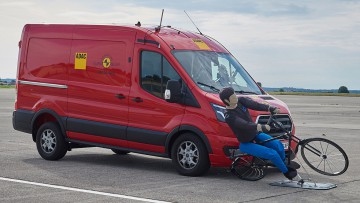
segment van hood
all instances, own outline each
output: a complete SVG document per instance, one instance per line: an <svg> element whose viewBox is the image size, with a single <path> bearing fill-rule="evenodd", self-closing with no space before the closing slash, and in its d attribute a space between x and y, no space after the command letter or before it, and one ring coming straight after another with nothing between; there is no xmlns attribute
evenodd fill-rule
<svg viewBox="0 0 360 203"><path fill-rule="evenodd" d="M290 112L288 106L283 102L275 97L271 95L239 95L238 93L237 97L247 97L252 99L257 102L265 104L270 104L268 105L274 106L280 109L280 112L283 114L290 114ZM212 103L222 106L225 106L221 100L218 94L208 93L205 94L205 95L209 102Z"/></svg>

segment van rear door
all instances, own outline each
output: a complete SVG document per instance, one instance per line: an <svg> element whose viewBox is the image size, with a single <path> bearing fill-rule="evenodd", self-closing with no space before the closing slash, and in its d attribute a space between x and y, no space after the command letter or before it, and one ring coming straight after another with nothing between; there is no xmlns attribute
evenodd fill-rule
<svg viewBox="0 0 360 203"><path fill-rule="evenodd" d="M71 139L121 147L127 147L126 134L126 130L128 123L128 102L130 86L130 79L135 32L127 30L117 30L105 28L99 29L75 29L71 52L71 67L69 70L68 107L69 117L67 121L67 125L68 137Z"/></svg>

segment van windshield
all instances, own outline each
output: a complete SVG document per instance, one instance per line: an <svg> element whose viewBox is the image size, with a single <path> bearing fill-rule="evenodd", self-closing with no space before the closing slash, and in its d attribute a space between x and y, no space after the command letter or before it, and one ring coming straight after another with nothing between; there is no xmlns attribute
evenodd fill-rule
<svg viewBox="0 0 360 203"><path fill-rule="evenodd" d="M216 92L222 88L230 86L234 88L235 92L243 94L262 94L261 91L253 80L238 61L231 55L227 53L222 53L206 51L193 51L185 50L187 51L180 50L182 51L173 51L173 54L178 61L186 71L187 73L198 86L205 91L210 92Z"/></svg>

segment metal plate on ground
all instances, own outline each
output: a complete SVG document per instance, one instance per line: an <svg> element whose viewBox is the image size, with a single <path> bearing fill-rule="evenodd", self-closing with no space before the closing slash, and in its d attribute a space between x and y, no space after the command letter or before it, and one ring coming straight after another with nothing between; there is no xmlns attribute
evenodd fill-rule
<svg viewBox="0 0 360 203"><path fill-rule="evenodd" d="M288 187L297 188L307 189L318 190L327 190L332 189L337 187L337 185L336 184L328 183L321 183L305 182L302 184L297 181L283 180L281 181L274 182L269 184L272 186Z"/></svg>

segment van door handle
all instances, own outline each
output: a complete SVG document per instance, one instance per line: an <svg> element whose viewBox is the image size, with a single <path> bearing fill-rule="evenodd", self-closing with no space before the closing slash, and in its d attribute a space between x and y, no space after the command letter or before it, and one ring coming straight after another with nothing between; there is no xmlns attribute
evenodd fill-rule
<svg viewBox="0 0 360 203"><path fill-rule="evenodd" d="M125 99L125 96L122 94L116 94L115 97L117 97L119 99Z"/></svg>
<svg viewBox="0 0 360 203"><path fill-rule="evenodd" d="M134 101L138 103L140 102L144 102L143 101L140 97L136 97L132 99Z"/></svg>

